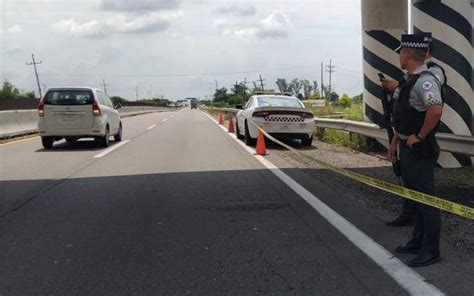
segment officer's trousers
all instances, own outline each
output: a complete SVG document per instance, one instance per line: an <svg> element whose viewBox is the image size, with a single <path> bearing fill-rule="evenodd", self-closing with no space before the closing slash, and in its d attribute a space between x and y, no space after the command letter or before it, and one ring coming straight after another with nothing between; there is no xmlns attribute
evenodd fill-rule
<svg viewBox="0 0 474 296"><path fill-rule="evenodd" d="M436 158L422 159L417 159L414 151L408 147L402 142L400 146L400 157L402 174L402 178L406 187L418 191L428 194L434 195L434 167L436 162ZM420 246L421 252L425 252L435 254L439 254L439 248L441 221L440 210L420 203L414 202L415 223L412 240L408 243Z"/></svg>

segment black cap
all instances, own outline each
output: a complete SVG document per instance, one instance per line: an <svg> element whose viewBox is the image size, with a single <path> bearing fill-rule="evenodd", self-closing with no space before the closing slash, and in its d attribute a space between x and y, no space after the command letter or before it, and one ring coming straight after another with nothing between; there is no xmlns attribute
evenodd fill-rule
<svg viewBox="0 0 474 296"><path fill-rule="evenodd" d="M400 46L396 49L395 50L398 54L402 48L410 48L423 49L427 49L429 48L432 41L432 38L431 33L423 33L421 34L403 34L401 38L401 42Z"/></svg>

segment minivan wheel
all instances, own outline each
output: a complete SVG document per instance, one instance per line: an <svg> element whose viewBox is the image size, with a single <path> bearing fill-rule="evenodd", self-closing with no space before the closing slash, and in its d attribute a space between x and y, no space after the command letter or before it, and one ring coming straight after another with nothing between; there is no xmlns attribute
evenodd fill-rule
<svg viewBox="0 0 474 296"><path fill-rule="evenodd" d="M115 136L114 134L114 139L117 143L118 142L122 141L122 125L121 122L119 125L119 129L117 134Z"/></svg>
<svg viewBox="0 0 474 296"><path fill-rule="evenodd" d="M109 130L109 126L107 126L105 131L105 135L104 136L99 138L99 142L100 146L104 147L108 147L109 145L109 141L110 135Z"/></svg>
<svg viewBox="0 0 474 296"><path fill-rule="evenodd" d="M245 141L246 145L250 146L255 144L256 143L256 139L252 138L249 131L247 122L245 122Z"/></svg>
<svg viewBox="0 0 474 296"><path fill-rule="evenodd" d="M41 137L42 144L45 149L51 149L53 146L54 141L53 138L49 137Z"/></svg>

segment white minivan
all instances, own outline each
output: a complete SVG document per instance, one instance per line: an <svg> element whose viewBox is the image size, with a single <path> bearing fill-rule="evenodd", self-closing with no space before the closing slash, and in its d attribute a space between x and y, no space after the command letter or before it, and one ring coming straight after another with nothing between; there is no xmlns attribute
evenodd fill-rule
<svg viewBox="0 0 474 296"><path fill-rule="evenodd" d="M59 88L49 88L39 103L38 111L39 119L38 128L42 141L43 146L47 149L52 148L54 142L64 138L68 142L73 142L81 138L94 138L100 146L107 147L109 143L110 136L114 136L115 141L122 141L122 124L118 110L121 106L114 106L111 100L102 90L88 87L61 87Z"/></svg>

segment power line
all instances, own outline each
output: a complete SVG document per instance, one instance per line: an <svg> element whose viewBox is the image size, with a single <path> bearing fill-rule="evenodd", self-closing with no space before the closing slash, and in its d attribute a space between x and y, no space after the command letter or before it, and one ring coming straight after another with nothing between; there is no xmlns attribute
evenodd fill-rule
<svg viewBox="0 0 474 296"><path fill-rule="evenodd" d="M344 68L342 68L338 66L336 66L337 70L344 71L344 72L348 72L357 74L361 74L363 72L360 70L358 71L356 70Z"/></svg>
<svg viewBox="0 0 474 296"><path fill-rule="evenodd" d="M99 76L97 75L108 77L161 77L184 77L201 76L224 75L250 74L256 73L260 73L280 71L284 71L295 70L305 68L310 68L319 67L316 65L302 65L304 66L299 66L283 68L277 68L262 70L252 70L229 72L214 72L192 73L168 74L50 74L52 73L43 74L41 75L50 76L61 76L78 77Z"/></svg>
<svg viewBox="0 0 474 296"><path fill-rule="evenodd" d="M42 98L42 93L41 89L38 75L36 65L38 64L42 64L42 61L36 62L35 59L33 52L32 55L32 62L30 63L26 63L26 65L32 65L34 66L34 70L36 78L40 98Z"/></svg>

